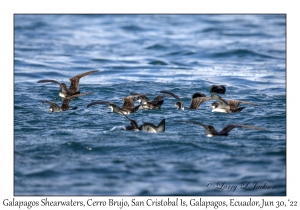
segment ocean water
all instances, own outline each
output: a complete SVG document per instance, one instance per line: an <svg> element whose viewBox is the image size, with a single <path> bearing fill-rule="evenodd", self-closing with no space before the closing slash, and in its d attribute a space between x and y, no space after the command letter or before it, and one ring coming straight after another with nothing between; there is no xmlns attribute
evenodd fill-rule
<svg viewBox="0 0 300 210"><path fill-rule="evenodd" d="M14 19L14 195L197 195L243 196L248 195L286 195L286 15L92 15L28 15L15 14ZM122 99L134 92L146 94L151 99L157 96L161 90L168 90L178 95L185 104L185 110L176 110L174 103L178 100L169 96L165 96L162 108L155 110L140 110L128 116L141 124L148 121L156 125L163 119L166 119L166 130L162 133L133 132L120 129L130 123L124 116L110 112L106 105L87 106L92 101L103 100L122 105ZM211 112L210 106L212 101L205 102L195 111L188 110L192 94L198 92L210 95L209 90L212 84L226 86L227 91L222 98L252 101L260 106L245 105L245 109L238 113L228 114ZM42 79L52 79L69 84L69 78L89 70L100 70L79 80L81 92L93 92L92 94L80 97L71 101L70 106L78 109L57 113L49 113L49 105L42 104L41 100L48 100L61 105L62 99L58 96L59 86L53 83L36 83ZM194 124L174 122L174 120L191 120L214 126L217 130L221 130L228 124L242 124L258 126L266 130L256 130L235 128L226 136L206 137L204 128Z"/></svg>

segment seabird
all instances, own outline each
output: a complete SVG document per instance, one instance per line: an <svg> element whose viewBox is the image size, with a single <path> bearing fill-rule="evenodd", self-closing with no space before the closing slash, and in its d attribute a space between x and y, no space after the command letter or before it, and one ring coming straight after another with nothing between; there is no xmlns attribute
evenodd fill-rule
<svg viewBox="0 0 300 210"><path fill-rule="evenodd" d="M217 102L213 102L211 106L212 108L212 112L221 112L226 113L239 112L245 108L246 107L238 107L240 103L247 104L249 104L257 106L259 105L251 102L250 102L239 100L227 100L227 101L221 98L219 95L213 94L211 97L211 99L219 101Z"/></svg>
<svg viewBox="0 0 300 210"><path fill-rule="evenodd" d="M60 83L55 80L40 80L36 83L43 83L50 82L55 83L60 85L60 91L59 96L63 97L63 98L78 94L80 93L79 88L79 82L80 78L81 78L88 75L92 74L96 72L99 72L99 70L92 70L94 71L89 71L75 76L71 78L70 79L70 85L69 90L67 87L65 83Z"/></svg>
<svg viewBox="0 0 300 210"><path fill-rule="evenodd" d="M159 95L156 97L151 101L150 100L145 94L133 93L130 94L133 95L137 95L137 100L140 104L139 110L140 109L153 109L160 108L164 101L164 100L161 99L165 97L163 95Z"/></svg>
<svg viewBox="0 0 300 210"><path fill-rule="evenodd" d="M124 102L121 109L118 105L117 105L111 102L105 101L96 101L91 103L87 105L87 108L93 105L98 104L106 104L110 105L107 107L110 108L112 112L114 112L120 114L125 114L127 115L131 113L136 112L139 108L140 105L139 105L135 107L134 105L134 101L135 97L138 97L135 95L130 95L132 96L128 96L122 99Z"/></svg>
<svg viewBox="0 0 300 210"><path fill-rule="evenodd" d="M201 103L211 100L211 97L207 97L205 94L198 92L196 94L195 92L192 96L191 104L190 105L189 109L192 110L197 110L199 107Z"/></svg>
<svg viewBox="0 0 300 210"><path fill-rule="evenodd" d="M195 124L200 125L205 128L207 137L217 136L221 136L223 135L227 136L230 131L234 128L237 127L242 128L246 128L260 130L264 130L264 129L259 127L246 125L236 124L230 124L228 125L219 132L215 130L216 129L212 126L208 126L199 122L184 120L176 120L173 122L182 122L191 123Z"/></svg>
<svg viewBox="0 0 300 210"><path fill-rule="evenodd" d="M49 109L52 112L58 112L65 111L71 109L69 110L74 110L78 108L76 107L70 109L69 104L71 100L77 97L82 96L89 94L93 93L92 92L88 92L86 93L78 94L67 97L66 96L63 100L62 106L61 107L55 103L50 101L44 100L40 101L43 103L47 103L51 105Z"/></svg>
<svg viewBox="0 0 300 210"><path fill-rule="evenodd" d="M184 105L181 99L175 94L169 91L164 90L159 92L162 93L168 94L172 96L178 100L179 100L179 101L175 103L175 105L177 108L178 109L184 110Z"/></svg>
<svg viewBox="0 0 300 210"><path fill-rule="evenodd" d="M225 86L223 85L218 85L220 86L216 85L212 85L209 92L213 93L224 94L225 94L226 90Z"/></svg>
<svg viewBox="0 0 300 210"><path fill-rule="evenodd" d="M199 108L200 104L209 100L211 100L211 97L207 97L205 94L198 92L197 92L192 95L191 103L189 109L190 110L197 110ZM175 106L179 109L184 110L184 105L182 101L178 96L173 93L169 91L164 90L159 92L164 93L165 93L170 95L179 100L179 101L175 103Z"/></svg>
<svg viewBox="0 0 300 210"><path fill-rule="evenodd" d="M139 127L136 121L129 118L129 117L124 114L123 114L129 121L130 119L131 126L127 126L126 125L125 130L144 131L153 133L164 132L165 130L165 119L164 119L160 122L158 126L155 126L154 124L146 122L140 126Z"/></svg>

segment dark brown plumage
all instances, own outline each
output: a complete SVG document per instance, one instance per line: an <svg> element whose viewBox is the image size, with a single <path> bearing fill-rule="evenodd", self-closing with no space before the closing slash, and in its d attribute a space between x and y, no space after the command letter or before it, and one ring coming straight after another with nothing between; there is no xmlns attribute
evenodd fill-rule
<svg viewBox="0 0 300 210"><path fill-rule="evenodd" d="M202 103L207 101L211 100L211 97L207 97L206 95L199 92L195 93L192 96L191 103L189 109L192 110L197 110Z"/></svg>
<svg viewBox="0 0 300 210"><path fill-rule="evenodd" d="M180 96L178 96L175 94L169 91L164 90L159 92L162 93L168 94L172 96L178 100L179 100L179 101L175 103L175 106L179 109L184 110L184 105L182 101L179 97Z"/></svg>
<svg viewBox="0 0 300 210"><path fill-rule="evenodd" d="M225 86L223 85L212 85L209 92L213 93L224 94L225 94L226 90Z"/></svg>
<svg viewBox="0 0 300 210"><path fill-rule="evenodd" d="M135 112L139 109L139 105L135 107L134 104L134 99L138 96L132 95L130 96L128 96L122 99L124 103L123 104L121 108L117 105L114 103L106 101L96 101L91 103L87 105L87 108L93 105L100 104L108 104L112 111L113 112L120 114L125 114L127 115L131 113Z"/></svg>
<svg viewBox="0 0 300 210"><path fill-rule="evenodd" d="M45 83L50 82L55 83L60 85L60 91L59 96L63 97L63 98L78 94L80 93L79 88L79 82L80 78L81 78L88 75L92 74L96 72L99 72L99 70L92 70L94 71L89 71L75 76L71 78L70 79L70 86L68 89L65 83L60 83L54 80L47 80L49 79L44 80L40 80L36 83Z"/></svg>
<svg viewBox="0 0 300 210"><path fill-rule="evenodd" d="M163 95L159 95L156 97L151 101L150 100L145 94L133 93L130 94L133 95L137 96L137 100L140 104L140 109L153 109L160 108L164 101L164 100L161 99L165 97Z"/></svg>
<svg viewBox="0 0 300 210"><path fill-rule="evenodd" d="M239 100L227 100L227 101L220 97L219 95L213 94L211 97L211 99L219 101L217 102L219 103L215 102L211 104L213 105L211 107L213 108L212 112L221 112L228 113L239 112L245 108L246 107L239 107L240 104L248 104L257 106L259 105L251 102L250 102Z"/></svg>
<svg viewBox="0 0 300 210"><path fill-rule="evenodd" d="M232 129L237 127L242 128L254 129L259 130L263 130L265 129L255 126L244 125L238 124L230 124L228 125L220 131L221 132L216 131L214 127L209 125L209 126L206 125L202 123L193 121L185 120L176 120L173 122L180 122L191 123L199 125L205 128L206 132L206 134L208 137L215 136L228 135L228 134Z"/></svg>
<svg viewBox="0 0 300 210"><path fill-rule="evenodd" d="M78 94L67 97L63 99L63 102L61 107L55 103L50 101L44 100L42 100L42 103L47 103L51 105L49 109L50 109L51 112L58 112L65 111L70 109L69 104L71 100L80 96L84 96L85 95L90 94L93 92L88 92L86 93ZM73 110L78 109L76 108L78 107L74 107L74 108L71 109Z"/></svg>
<svg viewBox="0 0 300 210"><path fill-rule="evenodd" d="M125 130L144 131L154 133L160 132L164 132L165 130L165 119L164 119L160 122L158 126L155 126L154 124L146 122L139 126L138 125L136 121L129 118L129 117L124 114L123 114L129 121L130 119L131 126L127 126L126 125Z"/></svg>

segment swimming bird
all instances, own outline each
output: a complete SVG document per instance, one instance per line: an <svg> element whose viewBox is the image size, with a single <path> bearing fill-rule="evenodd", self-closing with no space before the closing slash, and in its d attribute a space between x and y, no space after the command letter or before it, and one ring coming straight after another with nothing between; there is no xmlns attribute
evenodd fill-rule
<svg viewBox="0 0 300 210"><path fill-rule="evenodd" d="M217 136L221 136L223 135L227 136L230 131L234 128L238 127L239 128L246 128L260 130L264 130L264 129L259 127L246 125L236 124L230 124L228 125L224 128L220 132L216 131L214 127L209 125L209 126L206 125L199 122L192 121L186 120L174 120L174 122L180 122L191 123L199 125L205 128L207 137Z"/></svg>
<svg viewBox="0 0 300 210"><path fill-rule="evenodd" d="M164 132L165 130L165 119L164 119L160 122L158 126L155 126L154 124L146 122L140 126L139 127L136 121L129 118L129 117L124 114L123 114L129 121L130 119L131 126L127 126L126 125L125 130L144 131L153 133Z"/></svg>
<svg viewBox="0 0 300 210"><path fill-rule="evenodd" d="M178 109L184 110L184 105L182 101L179 97L180 96L178 96L175 94L169 91L164 90L159 92L162 93L168 94L179 100L179 101L175 103L175 105L177 108Z"/></svg>
<svg viewBox="0 0 300 210"><path fill-rule="evenodd" d="M156 97L151 101L150 100L145 94L133 93L130 94L132 95L136 95L137 97L137 102L141 103L139 109L153 109L160 108L164 101L164 100L161 99L165 97L163 95L159 95Z"/></svg>
<svg viewBox="0 0 300 210"><path fill-rule="evenodd" d="M112 112L114 112L120 114L125 114L127 115L131 113L136 112L139 108L140 105L139 105L135 107L134 104L134 99L138 96L134 95L130 95L132 96L128 96L122 99L124 103L123 104L121 108L117 105L114 103L106 101L96 101L91 103L87 105L87 108L93 105L98 104L106 104L110 105L107 107L110 108Z"/></svg>
<svg viewBox="0 0 300 210"><path fill-rule="evenodd" d="M204 94L199 92L195 93L192 96L191 104L190 105L189 109L192 110L197 110L199 107L201 103L208 101L212 99L211 97L208 97Z"/></svg>
<svg viewBox="0 0 300 210"><path fill-rule="evenodd" d="M74 110L78 108L76 107L70 109L69 104L71 100L77 97L82 96L89 94L93 93L92 92L88 92L86 93L78 94L67 97L66 96L63 100L62 106L61 107L55 103L50 101L44 100L40 101L43 103L47 103L51 105L49 109L52 112L58 112L65 111L71 109L69 110Z"/></svg>
<svg viewBox="0 0 300 210"><path fill-rule="evenodd" d="M197 92L192 95L191 103L189 109L190 110L197 110L201 104L201 103L205 102L212 99L210 98L212 97L208 97L204 94L199 92ZM179 109L184 110L184 105L181 99L175 94L169 91L164 90L159 92L164 93L165 93L170 95L179 100L179 101L175 103L175 106Z"/></svg>
<svg viewBox="0 0 300 210"><path fill-rule="evenodd" d="M250 102L239 100L227 100L227 101L221 98L219 95L213 94L211 97L211 99L219 101L217 102L213 102L211 106L212 108L212 112L221 112L226 113L239 112L245 108L246 107L238 107L241 103L244 104L249 104L257 106L259 105L251 102Z"/></svg>
<svg viewBox="0 0 300 210"><path fill-rule="evenodd" d="M79 88L79 82L80 78L81 78L88 75L92 74L96 72L99 72L99 70L93 70L75 76L71 78L70 79L70 86L68 89L65 83L60 83L55 80L47 80L49 79L44 80L40 80L36 83L45 83L50 82L58 84L60 87L60 91L59 96L63 97L63 98L78 94L80 93Z"/></svg>
<svg viewBox="0 0 300 210"><path fill-rule="evenodd" d="M226 90L225 86L223 85L218 85L220 86L216 85L212 85L209 92L213 93L224 94L225 94Z"/></svg>

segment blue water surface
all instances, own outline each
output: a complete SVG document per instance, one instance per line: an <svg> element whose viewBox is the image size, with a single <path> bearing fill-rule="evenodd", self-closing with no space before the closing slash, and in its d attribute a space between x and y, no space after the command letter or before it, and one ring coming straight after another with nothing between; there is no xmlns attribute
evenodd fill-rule
<svg viewBox="0 0 300 210"><path fill-rule="evenodd" d="M28 15L15 14L14 19L14 195L221 195L286 195L286 15L99 15ZM140 110L128 116L140 124L147 122L158 124L162 119L166 118L166 130L162 133L131 132L119 129L131 123L124 116L110 112L106 105L97 105L86 108L90 102L100 100L109 101L121 106L123 98L134 92L146 94L151 100L162 90L168 90L178 95L185 104L185 111L177 110L174 104L177 100L169 96L165 96L162 108L155 110ZM198 91L210 96L209 89L213 84L226 86L227 91L223 98L250 101L260 106L244 105L245 109L238 113L228 114L211 112L210 106L212 101L205 102L195 111L188 110L192 94ZM58 96L59 86L53 83L36 83L42 79L51 79L69 84L69 78L89 70L100 70L99 72L83 77L80 81L80 91L94 93L70 101L71 107L78 106L77 110L54 113L48 111L49 105L43 104L40 100L49 100L61 105L62 99ZM194 124L174 122L174 120L191 120L214 126L217 130L221 130L228 124L242 124L258 126L266 130L256 130L235 128L226 136L206 137L204 128Z"/></svg>

